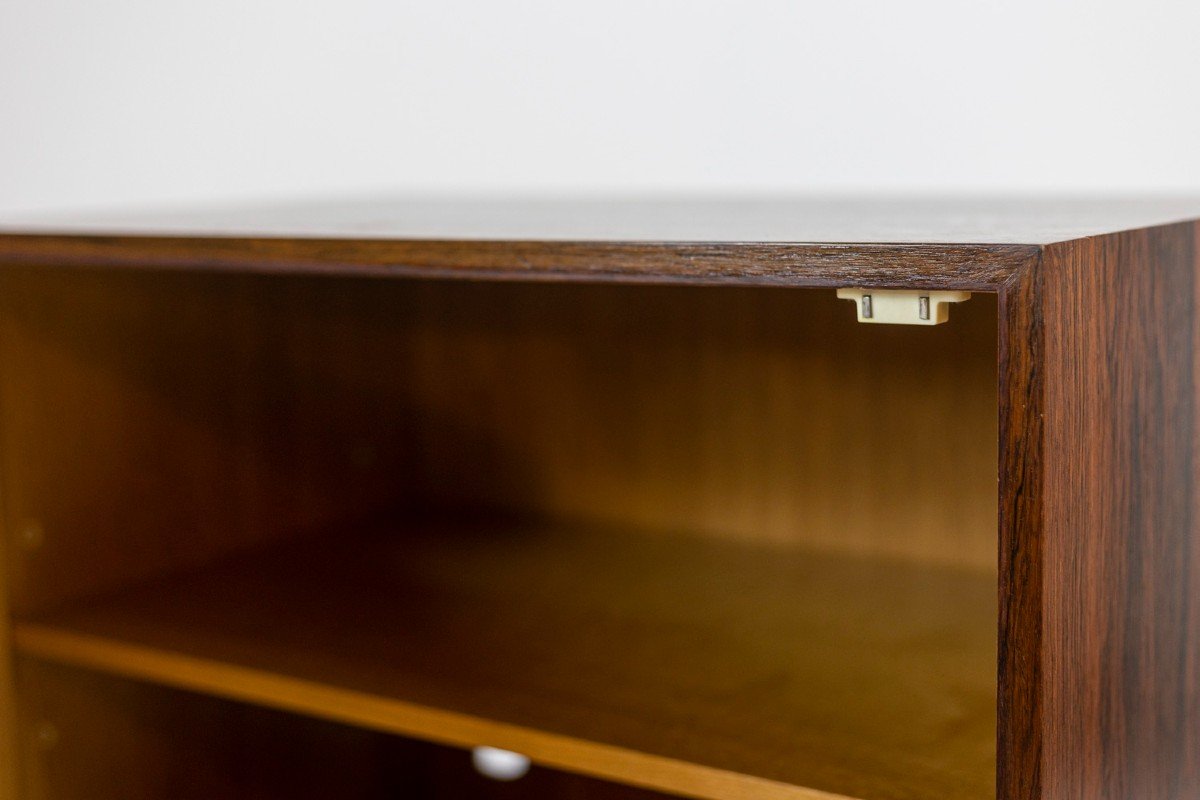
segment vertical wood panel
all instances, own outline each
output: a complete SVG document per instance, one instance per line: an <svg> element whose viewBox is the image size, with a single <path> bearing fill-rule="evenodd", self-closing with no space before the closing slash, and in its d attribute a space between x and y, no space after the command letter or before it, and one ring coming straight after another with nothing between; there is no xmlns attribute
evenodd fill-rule
<svg viewBox="0 0 1200 800"><path fill-rule="evenodd" d="M1044 676L1043 797L1055 800L1188 800L1200 793L1196 662L1200 639L1200 540L1196 512L1196 253L1194 225L1183 224L1097 238L1049 248L1045 268L1045 361Z"/></svg>
<svg viewBox="0 0 1200 800"><path fill-rule="evenodd" d="M1041 757L1043 744L1042 701L1043 504L1042 487L1044 361L1042 275L1040 268L1029 269L1000 294L1000 346L999 350L1000 402L999 608L999 646L997 760L997 797L1001 800L1030 800L1042 797Z"/></svg>

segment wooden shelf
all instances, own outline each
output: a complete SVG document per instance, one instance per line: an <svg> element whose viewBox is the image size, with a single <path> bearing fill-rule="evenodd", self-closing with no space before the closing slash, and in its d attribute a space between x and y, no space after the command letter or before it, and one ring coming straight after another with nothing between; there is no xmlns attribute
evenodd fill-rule
<svg viewBox="0 0 1200 800"><path fill-rule="evenodd" d="M979 798L995 796L996 576L987 572L713 541L685 536L635 534L577 525L497 523L412 523L263 550L15 624L15 642L26 655L458 746L487 744L523 752L542 764L636 785L703 798Z"/></svg>

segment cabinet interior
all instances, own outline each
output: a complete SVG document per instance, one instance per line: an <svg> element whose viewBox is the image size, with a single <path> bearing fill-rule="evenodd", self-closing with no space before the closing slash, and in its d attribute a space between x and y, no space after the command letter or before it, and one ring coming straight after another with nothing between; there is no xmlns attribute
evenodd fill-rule
<svg viewBox="0 0 1200 800"><path fill-rule="evenodd" d="M161 797L207 762L218 794L294 798L297 788L344 780L353 796L451 797L647 797L643 789L695 797L993 798L996 725L997 312L994 294L975 294L938 327L863 325L831 289L482 282L17 268L0 273L0 425L8 597L15 640L24 792L37 800L105 796L87 782L126 786L122 798ZM513 784L490 783L471 772L464 750L480 744L526 752L542 768ZM113 742L125 755L99 764L87 742ZM279 764L299 760L313 776L297 783Z"/></svg>

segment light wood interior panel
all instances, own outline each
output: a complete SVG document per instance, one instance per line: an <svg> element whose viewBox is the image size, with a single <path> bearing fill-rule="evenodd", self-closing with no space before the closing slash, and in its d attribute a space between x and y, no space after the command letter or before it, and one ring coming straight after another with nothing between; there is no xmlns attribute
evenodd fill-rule
<svg viewBox="0 0 1200 800"><path fill-rule="evenodd" d="M954 309L950 324L934 328L859 325L851 304L836 299L832 290L690 289L671 287L496 286L428 284L414 286L402 370L408 405L424 417L447 423L418 425L422 494L454 504L482 500L572 517L589 516L645 528L991 567L996 559L996 324L994 296L980 295Z"/></svg>
<svg viewBox="0 0 1200 800"><path fill-rule="evenodd" d="M15 637L22 653L459 746L490 745L525 753L538 763L708 800L833 800L831 795L869 800L979 800L990 796L995 779L996 581L991 571L701 538L654 536L584 525L507 523L493 517L460 523L400 521L373 531L348 530L302 543L290 542L19 623Z"/></svg>
<svg viewBox="0 0 1200 800"><path fill-rule="evenodd" d="M317 532L402 505L497 505L529 513L594 519L640 528L991 567L995 560L995 302L983 294L954 309L951 323L933 329L857 325L852 308L829 290L498 284L11 269L0 276L4 493L14 604L21 613L279 537Z"/></svg>

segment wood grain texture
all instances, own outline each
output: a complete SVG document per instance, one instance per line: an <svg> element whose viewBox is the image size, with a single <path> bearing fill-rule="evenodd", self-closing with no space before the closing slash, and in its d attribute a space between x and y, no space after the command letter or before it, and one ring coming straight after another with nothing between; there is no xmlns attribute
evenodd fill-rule
<svg viewBox="0 0 1200 800"><path fill-rule="evenodd" d="M1001 800L1029 800L1042 797L1041 771L1043 748L1042 695L1043 527L1043 401L1045 376L1042 270L1030 268L1018 276L1000 293L999 300L999 494L999 526L998 549L999 587L997 734L997 797Z"/></svg>
<svg viewBox="0 0 1200 800"><path fill-rule="evenodd" d="M381 303L397 321L370 326L380 356L366 359L401 376L385 394L415 421L412 489L420 496L450 506L481 505L608 521L628 527L940 562L995 569L995 298L982 294L956 308L952 322L932 330L857 324L852 306L827 291L732 288L483 286L424 282ZM354 303L350 312L360 319L365 304Z"/></svg>
<svg viewBox="0 0 1200 800"><path fill-rule="evenodd" d="M858 326L851 308L828 292L739 288L504 285L424 281L371 282L323 278L11 269L2 276L6 485L8 524L15 536L32 519L43 527L41 546L11 554L20 611L28 612L204 562L262 541L327 528L347 513L373 513L398 502L506 506L527 512L577 512L686 542L689 536L831 550L993 569L995 302L981 294L958 310L951 324L929 331ZM799 790L712 769L702 784L712 795ZM645 773L670 787L695 778L696 768L648 758ZM267 690L294 696L294 686L268 675ZM354 701L337 694L323 708ZM436 708L432 729L448 723ZM154 663L141 651L133 662Z"/></svg>
<svg viewBox="0 0 1200 800"><path fill-rule="evenodd" d="M793 244L684 242L677 243L421 240L196 237L0 234L0 266L72 267L292 274L296 273L507 280L816 286L863 286L994 290L1037 256L1036 247L1018 245Z"/></svg>
<svg viewBox="0 0 1200 800"><path fill-rule="evenodd" d="M1200 534L1197 509L1196 279L1197 269L1196 226L1185 224L1087 240L1047 249L1043 271L1044 380L1043 501L1043 713L1041 796L1058 800L1182 800L1200 795L1200 680Z"/></svg>
<svg viewBox="0 0 1200 800"><path fill-rule="evenodd" d="M994 785L995 573L714 542L704 543L563 525L499 525L493 519L476 524L394 527L375 537L342 536L301 547L290 545L188 576L178 576L18 625L15 639L23 653L460 746L488 744L527 753L540 763L645 787L703 798L821 798L832 794L872 800L988 797Z"/></svg>
<svg viewBox="0 0 1200 800"><path fill-rule="evenodd" d="M215 285L202 276L181 275L164 282L97 273L78 275L52 271L23 276L9 270L0 274L0 400L5 528L14 541L36 528L39 546L13 548L7 561L14 614L163 571L194 565L236 549L345 522L348 514L368 516L395 505L397 466L387 457L405 452L383 415L387 398L365 395L321 374L308 359L308 309L323 297L313 286L306 292L281 284L270 294L245 275ZM332 352L347 345L348 331L326 330L328 355L320 367L336 368ZM359 458L365 440L378 448L378 459Z"/></svg>
<svg viewBox="0 0 1200 800"><path fill-rule="evenodd" d="M333 528L407 504L480 506L601 519L629 527L993 568L995 556L995 302L983 294L956 308L951 323L929 330L856 324L852 307L827 290L493 284L86 271L10 270L0 275L0 384L6 525L14 538L32 524L41 528L41 546L9 554L15 610L30 611L269 540Z"/></svg>
<svg viewBox="0 0 1200 800"><path fill-rule="evenodd" d="M1041 262L1001 292L1001 586L998 776L1000 798L1178 800L1200 794L1200 704L1198 700L1200 536L1197 531L1197 261L1196 226L1187 224L1078 241L1048 248Z"/></svg>

